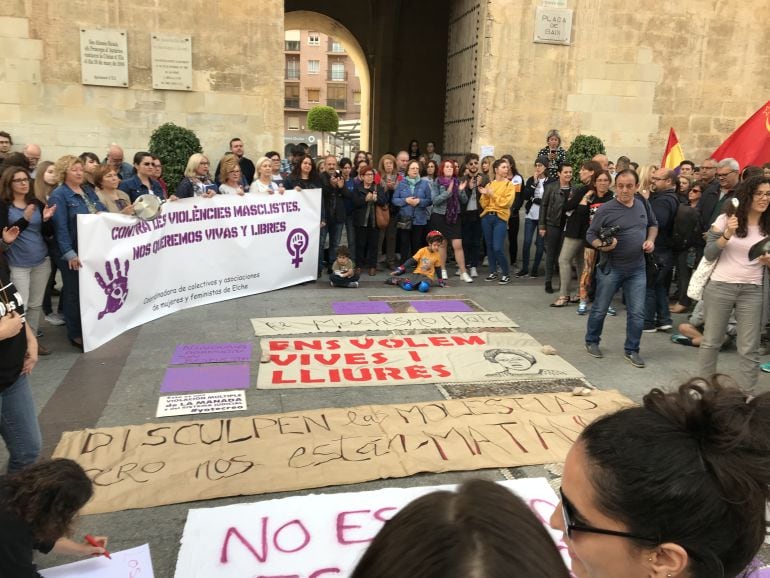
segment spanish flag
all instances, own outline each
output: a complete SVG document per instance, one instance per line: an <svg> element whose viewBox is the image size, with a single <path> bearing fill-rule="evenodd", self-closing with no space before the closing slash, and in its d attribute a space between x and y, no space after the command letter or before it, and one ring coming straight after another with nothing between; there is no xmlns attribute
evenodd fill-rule
<svg viewBox="0 0 770 578"><path fill-rule="evenodd" d="M727 158L733 158L737 160L741 168L751 165L758 166L770 161L770 101L768 101L728 137L711 156L718 161Z"/></svg>
<svg viewBox="0 0 770 578"><path fill-rule="evenodd" d="M685 158L677 136L673 128L670 128L670 130L666 147L661 164L662 168L676 169Z"/></svg>

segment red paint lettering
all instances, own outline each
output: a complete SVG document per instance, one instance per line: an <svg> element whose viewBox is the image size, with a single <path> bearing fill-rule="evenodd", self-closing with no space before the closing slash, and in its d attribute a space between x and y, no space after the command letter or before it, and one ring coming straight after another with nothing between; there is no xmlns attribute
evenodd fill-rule
<svg viewBox="0 0 770 578"><path fill-rule="evenodd" d="M243 536L236 527L229 527L225 535L220 554L220 561L223 565L229 562L229 551L230 539L233 537L237 538L244 547L260 562L266 562L268 553L267 548L267 528L268 518L262 517L262 554L247 540Z"/></svg>
<svg viewBox="0 0 770 578"><path fill-rule="evenodd" d="M281 526L275 533L273 537L273 543L276 549L284 553L293 553L302 550L309 544L311 539L310 534L302 522L298 519L294 519ZM301 542L299 542L297 546L291 547L284 547L279 544L279 538L284 530L293 526L296 527L301 533Z"/></svg>
<svg viewBox="0 0 770 578"><path fill-rule="evenodd" d="M446 366L442 364L438 364L440 365L435 365L430 368L435 372L437 377L450 377L452 374L450 370L446 368Z"/></svg>
<svg viewBox="0 0 770 578"><path fill-rule="evenodd" d="M289 384L296 383L296 379L284 379L283 375L283 371L273 371L271 383L276 384Z"/></svg>
<svg viewBox="0 0 770 578"><path fill-rule="evenodd" d="M376 379L380 381L385 381L390 379L399 380L404 380L403 375L402 377L401 372L398 368L386 367L375 367L374 372Z"/></svg>
<svg viewBox="0 0 770 578"><path fill-rule="evenodd" d="M359 353L350 353L345 355L345 360L346 364L351 365L363 365L367 363L367 359L365 354Z"/></svg>
<svg viewBox="0 0 770 578"><path fill-rule="evenodd" d="M370 513L370 510L357 510L339 513L336 520L336 531L338 543L342 545L346 545L360 543L366 543L371 541L373 537L361 539L350 539L345 536L346 530L353 529L359 529L362 527L357 524L348 524L346 519L349 515L362 514L366 514Z"/></svg>
<svg viewBox="0 0 770 578"><path fill-rule="evenodd" d="M404 368L407 374L410 379L426 379L432 377L429 371L424 366L416 365L411 365Z"/></svg>
<svg viewBox="0 0 770 578"><path fill-rule="evenodd" d="M471 335L466 337L457 335L454 335L450 338L458 345L487 345L482 336L478 335Z"/></svg>
<svg viewBox="0 0 770 578"><path fill-rule="evenodd" d="M295 340L293 344L293 348L298 351L301 351L306 349L311 350L323 350L323 343L321 340L305 341L299 340Z"/></svg>
<svg viewBox="0 0 770 578"><path fill-rule="evenodd" d="M324 383L324 378L313 379L311 370L305 369L300 369L300 383Z"/></svg>
<svg viewBox="0 0 770 578"><path fill-rule="evenodd" d="M411 337L405 337L404 339L404 343L409 346L414 347L427 347L428 345L427 343L421 342L417 342Z"/></svg>
<svg viewBox="0 0 770 578"><path fill-rule="evenodd" d="M281 366L287 366L293 363L297 360L297 354L287 354L283 356L281 355L270 355L270 362L276 365Z"/></svg>
<svg viewBox="0 0 770 578"><path fill-rule="evenodd" d="M414 361L419 362L421 361L421 359L418 353L414 351L410 351L409 354Z"/></svg>
<svg viewBox="0 0 770 578"><path fill-rule="evenodd" d="M269 340L269 351L280 351L288 349L290 345L289 341L283 340Z"/></svg>
<svg viewBox="0 0 770 578"><path fill-rule="evenodd" d="M343 378L347 381L360 382L365 382L372 381L372 377L371 370L368 368L352 369L354 368L344 368L342 371Z"/></svg>

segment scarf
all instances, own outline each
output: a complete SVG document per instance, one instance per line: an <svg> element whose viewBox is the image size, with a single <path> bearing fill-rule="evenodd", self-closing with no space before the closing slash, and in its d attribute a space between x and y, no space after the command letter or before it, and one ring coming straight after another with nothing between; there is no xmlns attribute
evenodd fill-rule
<svg viewBox="0 0 770 578"><path fill-rule="evenodd" d="M457 223L458 218L460 211L459 186L459 180L455 177L444 177L442 176L437 179L438 184L449 190L450 183L452 187L452 191L447 201L447 208L445 216L447 224L453 224Z"/></svg>
<svg viewBox="0 0 770 578"><path fill-rule="evenodd" d="M406 181L409 186L411 191L413 192L417 183L420 181L420 177L414 179L410 177L406 176L404 178L405 182Z"/></svg>

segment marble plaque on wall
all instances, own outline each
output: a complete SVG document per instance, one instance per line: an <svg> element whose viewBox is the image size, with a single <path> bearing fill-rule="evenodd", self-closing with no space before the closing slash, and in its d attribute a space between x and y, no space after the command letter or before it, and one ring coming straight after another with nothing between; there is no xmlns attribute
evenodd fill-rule
<svg viewBox="0 0 770 578"><path fill-rule="evenodd" d="M192 64L191 37L154 34L151 37L152 79L154 89L179 90L192 90Z"/></svg>
<svg viewBox="0 0 770 578"><path fill-rule="evenodd" d="M125 30L107 29L80 29L81 66L81 84L123 87L128 87L128 69L127 34Z"/></svg>

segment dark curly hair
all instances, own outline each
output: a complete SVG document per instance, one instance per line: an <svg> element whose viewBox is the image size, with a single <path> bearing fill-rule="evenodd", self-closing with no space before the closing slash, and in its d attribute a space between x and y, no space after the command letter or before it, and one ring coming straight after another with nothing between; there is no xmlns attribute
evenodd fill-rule
<svg viewBox="0 0 770 578"><path fill-rule="evenodd" d="M73 520L81 508L89 501L93 494L92 483L81 466L70 459L51 459L28 467L0 479L0 494L3 506L12 512L29 526L33 537L36 541L53 543L60 538L71 534Z"/></svg>
<svg viewBox="0 0 770 578"><path fill-rule="evenodd" d="M643 406L625 409L599 419L588 426L580 436L589 464L588 477L596 492L598 508L606 515L624 523L632 535L658 537L651 542L635 539L639 547L648 548L664 543L678 544L688 552L688 576L700 578L732 578L740 575L761 548L767 531L765 507L770 495L770 392L753 397L737 388L728 377L717 375L710 380L695 378L682 385L672 394L654 388L643 399Z"/></svg>
<svg viewBox="0 0 770 578"><path fill-rule="evenodd" d="M748 233L748 215L752 205L753 196L761 184L770 184L770 178L762 176L753 176L739 183L736 188L735 195L740 204L735 214L738 218L739 224L735 234L740 238L745 238ZM770 235L770 210L765 210L760 217L759 224L761 232L765 236ZM724 205L725 209L729 207L730 199L727 199Z"/></svg>

